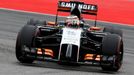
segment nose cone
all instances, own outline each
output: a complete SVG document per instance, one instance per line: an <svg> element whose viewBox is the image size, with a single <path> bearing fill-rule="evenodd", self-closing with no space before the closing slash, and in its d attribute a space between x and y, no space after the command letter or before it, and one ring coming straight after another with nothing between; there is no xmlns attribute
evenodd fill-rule
<svg viewBox="0 0 134 75"><path fill-rule="evenodd" d="M72 45L70 43L67 47L66 53L66 57L69 58L71 58L72 54Z"/></svg>

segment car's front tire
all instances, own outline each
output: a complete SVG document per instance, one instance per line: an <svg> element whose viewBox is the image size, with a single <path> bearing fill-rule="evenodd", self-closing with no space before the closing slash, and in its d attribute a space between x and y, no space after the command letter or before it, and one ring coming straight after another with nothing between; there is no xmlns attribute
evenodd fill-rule
<svg viewBox="0 0 134 75"><path fill-rule="evenodd" d="M18 34L16 42L16 57L18 60L19 61L22 63L31 63L35 60L26 56L28 55L24 52L24 50L25 46L30 47L31 47L33 38L34 38L35 30L36 29L35 26L31 26L25 25L27 26L24 26L20 32Z"/></svg>
<svg viewBox="0 0 134 75"><path fill-rule="evenodd" d="M103 39L102 44L102 54L103 54L101 58L101 66L104 71L114 71L115 72L119 70L122 64L123 58L123 41L121 37L119 35L115 34L108 34L110 35L106 35Z"/></svg>

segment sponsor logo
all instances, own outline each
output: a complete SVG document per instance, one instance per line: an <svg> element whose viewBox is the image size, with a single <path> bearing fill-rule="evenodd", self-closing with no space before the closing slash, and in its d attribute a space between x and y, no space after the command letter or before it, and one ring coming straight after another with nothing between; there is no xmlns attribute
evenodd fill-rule
<svg viewBox="0 0 134 75"><path fill-rule="evenodd" d="M78 8L86 10L97 10L97 7L95 5L87 4L78 4ZM60 7L64 7L73 8L76 6L76 3L64 2L60 2L59 5Z"/></svg>

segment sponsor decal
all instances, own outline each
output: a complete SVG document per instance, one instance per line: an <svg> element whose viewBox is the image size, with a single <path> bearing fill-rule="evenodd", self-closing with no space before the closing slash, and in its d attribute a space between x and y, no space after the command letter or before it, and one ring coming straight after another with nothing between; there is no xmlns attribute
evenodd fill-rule
<svg viewBox="0 0 134 75"><path fill-rule="evenodd" d="M80 46L80 42L81 34L82 30L80 29L75 29L67 28L63 28L63 31L61 44L71 44L75 45Z"/></svg>
<svg viewBox="0 0 134 75"><path fill-rule="evenodd" d="M85 4L79 3L78 6L78 8L86 10L91 10L96 11L97 10L97 6L95 5L89 4ZM60 2L59 5L61 7L74 8L77 4L78 3L65 2Z"/></svg>

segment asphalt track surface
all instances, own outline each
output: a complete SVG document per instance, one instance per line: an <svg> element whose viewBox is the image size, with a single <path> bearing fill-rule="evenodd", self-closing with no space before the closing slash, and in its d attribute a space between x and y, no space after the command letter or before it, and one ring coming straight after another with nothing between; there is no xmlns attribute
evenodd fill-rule
<svg viewBox="0 0 134 75"><path fill-rule="evenodd" d="M130 27L123 25L114 24L98 22L97 24L102 26L102 25L106 26L105 25L117 27L122 29L124 33L123 40L124 38L124 52L125 50L123 65L119 72L115 73L107 72L102 71L100 67L86 66L67 66L59 65L56 63L46 62L42 62L36 61L32 64L22 64L18 62L15 56L15 47L16 37L19 30L26 24L27 20L28 20L31 18L43 20L49 20L54 21L54 16L44 15L36 14L32 14L28 13L11 11L5 10L0 10L0 75L64 75L62 74L67 75L107 75L111 74L120 75L133 75L134 73L134 35L134 27ZM91 20L90 22L88 21L87 23L93 24L93 22Z"/></svg>

